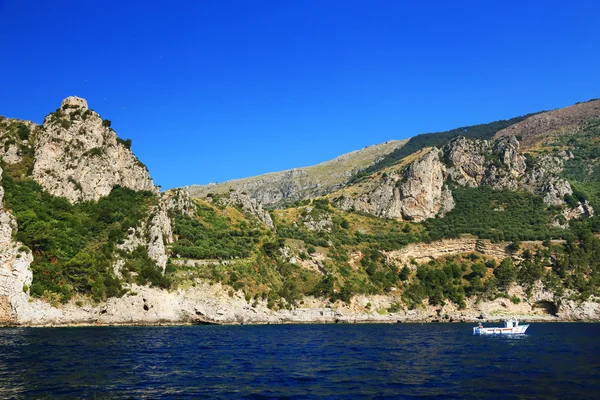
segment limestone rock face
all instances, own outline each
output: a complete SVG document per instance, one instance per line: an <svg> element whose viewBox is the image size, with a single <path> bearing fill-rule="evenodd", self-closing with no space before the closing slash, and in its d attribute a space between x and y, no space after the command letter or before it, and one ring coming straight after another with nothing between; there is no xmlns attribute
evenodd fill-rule
<svg viewBox="0 0 600 400"><path fill-rule="evenodd" d="M64 100L60 109L46 117L37 137L35 145L35 159L33 171L33 177L45 190L54 195L65 197L72 202L96 200L109 194L116 184L135 190L145 190L157 192L146 167L133 155L126 142L118 139L108 122L104 122L98 114L88 109L86 101L75 97L70 97Z"/></svg>
<svg viewBox="0 0 600 400"><path fill-rule="evenodd" d="M451 193L445 185L446 168L441 159L441 152L437 149L433 149L414 162L410 163L406 169L389 173L370 189L356 198L344 196L336 201L337 206L345 210L353 209L381 217L417 221L421 221L425 219L443 215L454 207Z"/></svg>
<svg viewBox="0 0 600 400"><path fill-rule="evenodd" d="M437 216L442 216L454 207L454 203L452 199L451 193L444 184L446 168L440 159L441 154L438 150L433 150L423 157L410 165L403 177L403 181L398 189L399 199L402 203L401 212L403 217L408 220L419 221Z"/></svg>
<svg viewBox="0 0 600 400"><path fill-rule="evenodd" d="M4 208L2 203L4 191L0 186L0 302L0 323L15 323L17 320L15 309L16 305L28 299L28 294L24 293L24 289L31 286L33 276L30 267L33 257L30 250L23 246L19 243L12 240L13 231L15 231L17 226L13 216ZM0 177L2 173L2 169L0 169Z"/></svg>
<svg viewBox="0 0 600 400"><path fill-rule="evenodd" d="M534 165L528 168L524 157L519 150L519 143L515 137L502 137L494 142L463 138L459 138L446 145L443 150L448 164L448 176L455 182L463 186L475 187L485 184L497 189L516 190L523 190L542 196L546 204L553 206L563 206L565 195L572 194L572 188L566 180L559 176L563 168L563 161L560 157L547 155L541 157L535 161Z"/></svg>
<svg viewBox="0 0 600 400"><path fill-rule="evenodd" d="M185 215L191 217L195 215L196 211L196 207L190 198L187 192L177 189L178 190L168 191L161 194L157 205L152 208L148 220L142 222L140 226L129 229L128 236L124 242L118 246L120 249L130 252L141 246L146 248L148 252L148 256L155 261L158 266L164 272L169 258L166 246L174 241L173 235L172 222L171 218L175 215ZM118 270L123 261L117 260L115 267L115 274L119 274Z"/></svg>
<svg viewBox="0 0 600 400"><path fill-rule="evenodd" d="M247 194L238 190L230 191L228 196L220 198L218 201L225 206L237 205L241 207L244 212L254 216L264 223L269 229L274 230L275 227L269 212L264 209L260 201L258 201Z"/></svg>
<svg viewBox="0 0 600 400"><path fill-rule="evenodd" d="M196 212L196 206L190 197L189 193L184 190L180 189L175 189L162 193L162 197L165 204L165 207L169 213L181 214L186 216L191 217L195 216Z"/></svg>
<svg viewBox="0 0 600 400"><path fill-rule="evenodd" d="M443 148L444 157L448 165L448 175L451 180L462 186L475 187L482 185L489 185L497 189L504 189L513 190L517 188L517 178L522 176L526 170L525 158L519 151L519 142L513 137L503 138L495 142L471 139L461 137L452 141Z"/></svg>
<svg viewBox="0 0 600 400"><path fill-rule="evenodd" d="M573 300L562 300L557 314L561 319L576 321L597 321L600 317L600 299L596 296L591 296L588 300L581 302L577 302Z"/></svg>
<svg viewBox="0 0 600 400"><path fill-rule="evenodd" d="M443 215L454 207L454 203L451 191L446 187L447 180L464 187L477 187L486 185L498 190L522 190L542 196L546 205L561 206L565 204L564 197L573 193L570 184L559 175L563 168L563 160L570 157L565 153L562 157L554 156L543 156L528 167L525 156L520 152L520 145L515 137L502 137L495 141L471 139L461 137L453 140L440 150L434 148L427 152L397 171L389 170L380 178L376 177L365 183L361 193L349 196L345 194L334 199L336 205L342 209L362 211L379 217L418 221ZM582 215L594 215L590 204L581 204L564 214L567 219Z"/></svg>
<svg viewBox="0 0 600 400"><path fill-rule="evenodd" d="M333 226L333 222L329 213L325 212L317 213L313 213L313 207L307 207L305 210L305 214L302 218L302 223L308 230L315 231L322 231L331 232Z"/></svg>

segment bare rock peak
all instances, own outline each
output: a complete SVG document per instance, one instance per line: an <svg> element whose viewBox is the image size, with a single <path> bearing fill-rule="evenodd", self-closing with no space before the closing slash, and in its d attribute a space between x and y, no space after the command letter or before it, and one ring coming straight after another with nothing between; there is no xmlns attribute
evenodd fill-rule
<svg viewBox="0 0 600 400"><path fill-rule="evenodd" d="M84 111L88 110L88 104L86 100L82 98L75 96L69 96L62 101L61 105L61 109L66 110L73 108L76 109L81 109Z"/></svg>
<svg viewBox="0 0 600 400"><path fill-rule="evenodd" d="M34 147L34 162L32 176L45 190L54 195L65 197L73 203L83 201L96 200L109 194L114 186L117 185L135 190L145 190L157 192L147 169L133 154L130 149L119 140L116 134L97 113L89 111L87 103L84 99L73 96L64 99L60 110L47 116L37 137Z"/></svg>

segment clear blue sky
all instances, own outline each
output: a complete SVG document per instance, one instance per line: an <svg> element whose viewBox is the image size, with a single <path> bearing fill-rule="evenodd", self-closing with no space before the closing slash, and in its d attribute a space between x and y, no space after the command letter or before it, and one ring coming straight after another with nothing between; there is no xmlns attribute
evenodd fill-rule
<svg viewBox="0 0 600 400"><path fill-rule="evenodd" d="M71 95L83 96L95 110L108 119L121 137L133 139L133 150L149 168L156 183L164 188L236 178L317 163L365 146L389 140L516 116L534 111L561 107L600 96L600 1L381 1L323 0L226 1L0 0L0 115L42 122L44 115L58 107L62 98Z"/></svg>

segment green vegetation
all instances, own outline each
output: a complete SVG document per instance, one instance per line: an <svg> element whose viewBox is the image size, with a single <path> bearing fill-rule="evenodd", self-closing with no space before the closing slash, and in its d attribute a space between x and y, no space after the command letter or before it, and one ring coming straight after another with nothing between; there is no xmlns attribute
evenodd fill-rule
<svg viewBox="0 0 600 400"><path fill-rule="evenodd" d="M574 195L577 201L584 200L588 200L595 209L600 209L600 148L599 144L600 136L600 120L594 120L588 122L578 134L569 136L562 138L555 144L560 147L567 147L573 154L575 158L564 161L564 166L563 177L569 181L574 190Z"/></svg>
<svg viewBox="0 0 600 400"><path fill-rule="evenodd" d="M471 234L494 241L539 240L562 237L566 231L556 228L550 228L550 217L552 213L548 210L541 197L523 192L516 192L504 190L494 190L485 186L477 188L453 188L453 194L456 205L444 218L427 220L423 223L427 228L431 240L438 240L442 238L457 237L462 234Z"/></svg>
<svg viewBox="0 0 600 400"><path fill-rule="evenodd" d="M219 259L242 258L248 257L259 241L261 233L258 229L251 229L247 223L240 224L236 227L230 227L231 219L221 214L219 210L205 204L197 204L197 218L193 219L182 216L176 216L174 222L174 233L180 238L172 248L172 252L179 257L194 259Z"/></svg>
<svg viewBox="0 0 600 400"><path fill-rule="evenodd" d="M16 239L32 250L34 257L32 267L34 278L30 289L33 296L58 296L61 301L67 301L75 294L91 295L95 301L122 294L122 283L113 275L111 267L114 261L116 245L124 239L129 229L139 225L140 221L148 217L148 211L157 199L151 192L137 192L116 186L110 194L96 202L88 202L72 205L66 199L47 194L35 181L13 177L14 168L5 168L3 183L5 190L5 205L15 214L19 227ZM142 284L149 282L164 287L167 282L145 251L139 249L130 254L122 253L127 259L127 272L136 272L136 282Z"/></svg>
<svg viewBox="0 0 600 400"><path fill-rule="evenodd" d="M261 222L238 207L222 205L227 194L196 201L195 216L172 215L175 241L169 248L172 256L164 276L142 247L123 252L117 246L143 222L151 218L150 211L158 199L151 192L138 192L118 187L99 201L74 204L44 192L38 184L29 179L33 162L32 148L21 143L34 135L24 124L8 124L0 119L4 148L17 144L23 162L4 166L5 205L14 213L19 225L16 239L23 243L23 250L31 249L34 257L32 286L25 288L34 296L56 301L67 301L77 294L91 297L97 301L124 294L124 283L151 284L161 288L194 286L199 278L228 285L234 290L243 291L247 302L255 306L260 298L272 309L292 308L301 304L303 296L312 295L348 303L355 294L397 294L396 301L388 309L380 308L372 312L397 312L403 307L440 306L450 302L464 308L470 299L491 299L502 297L516 305L522 300L509 294L509 288L517 282L530 294L538 280L558 294L584 299L600 291L600 242L592 233L600 230L600 217L570 221L570 229L554 228L551 223L564 211L559 207L547 207L539 195L488 188L452 188L456 207L443 218L416 223L378 218L364 214L335 209L326 198L298 201L288 208L272 211L275 231L268 230ZM575 157L566 161L563 176L571 182L575 192L564 199L571 207L587 199L600 210L600 168L598 144L600 121L585 125L584 133L553 139L555 151L570 149ZM487 239L512 242L508 251L518 257L497 261L478 253L440 258L427 263L410 262L403 266L390 262L387 253L413 243L460 237L465 234ZM440 146L458 135L488 139L499 130L526 118L518 118L435 134L419 135L378 164L376 169L389 165L415 151L431 145ZM59 109L53 116L63 125L70 124L75 112L68 118ZM112 269L116 259L122 259L121 278L117 278ZM101 156L105 149L97 148L88 151L85 156ZM132 140L117 139L118 143L130 149ZM70 178L72 186L81 188L80 183ZM533 156L529 156L528 164L537 162ZM104 120L103 125L110 128L110 121Z"/></svg>
<svg viewBox="0 0 600 400"><path fill-rule="evenodd" d="M125 139L125 140L118 137L117 138L117 143L122 145L128 149L130 150L131 149L132 141L131 139Z"/></svg>

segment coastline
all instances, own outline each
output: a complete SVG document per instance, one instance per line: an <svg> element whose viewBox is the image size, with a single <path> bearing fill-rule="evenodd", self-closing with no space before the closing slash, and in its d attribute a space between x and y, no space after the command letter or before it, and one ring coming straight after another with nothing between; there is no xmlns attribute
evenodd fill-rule
<svg viewBox="0 0 600 400"><path fill-rule="evenodd" d="M195 286L169 291L146 286L132 285L128 294L99 303L93 303L83 298L74 299L65 304L51 304L40 299L34 299L23 291L10 297L11 319L0 320L0 326L25 327L81 327L104 326L181 326L207 324L214 325L342 324L444 323L494 323L509 318L535 322L600 322L600 303L596 297L584 302L563 299L555 304L552 294L539 292L527 298L519 287L513 287L510 292L524 299L516 304L509 299L502 297L490 300L467 299L466 307L460 308L451 302L440 306L422 305L412 311L402 305L400 295L355 295L348 304L339 301L332 303L327 299L304 296L294 308L274 310L269 308L266 300L247 300L242 291L233 292L228 286L198 281Z"/></svg>

